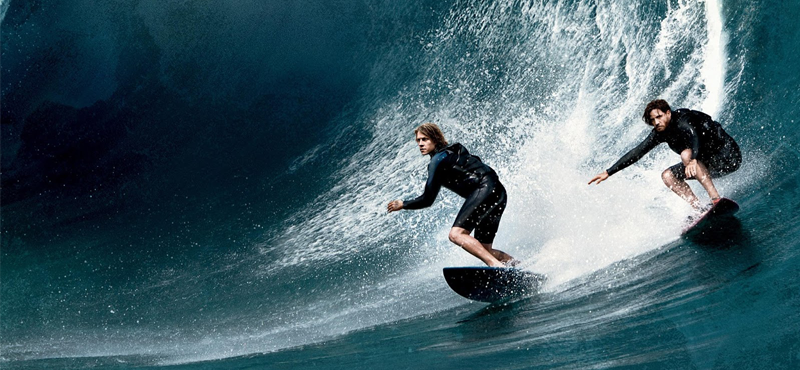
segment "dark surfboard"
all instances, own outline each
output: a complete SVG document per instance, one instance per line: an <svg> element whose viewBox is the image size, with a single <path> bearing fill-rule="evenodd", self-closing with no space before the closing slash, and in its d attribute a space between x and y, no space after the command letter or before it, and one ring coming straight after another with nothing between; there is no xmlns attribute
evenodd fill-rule
<svg viewBox="0 0 800 370"><path fill-rule="evenodd" d="M528 295L536 293L545 279L543 275L538 274L513 268L481 267L447 267L442 270L446 281L453 291L466 298L477 301L491 303Z"/></svg>
<svg viewBox="0 0 800 370"><path fill-rule="evenodd" d="M682 235L686 237L693 237L698 236L707 231L713 229L719 229L724 228L726 223L728 223L739 209L739 205L735 202L727 198L722 198L708 210L683 229Z"/></svg>

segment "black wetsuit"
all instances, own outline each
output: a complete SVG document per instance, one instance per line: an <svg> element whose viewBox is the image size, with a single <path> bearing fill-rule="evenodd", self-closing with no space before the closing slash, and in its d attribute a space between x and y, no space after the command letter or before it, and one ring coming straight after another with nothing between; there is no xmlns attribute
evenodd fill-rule
<svg viewBox="0 0 800 370"><path fill-rule="evenodd" d="M626 154L607 170L607 174L612 175L634 163L659 144L666 142L673 151L679 154L686 149L692 149L692 159L696 159L707 167L712 179L735 171L740 167L742 159L739 147L732 137L726 133L718 122L712 120L710 116L702 112L686 109L672 110L670 123L662 133L653 129L645 140ZM686 180L685 165L681 162L669 168L676 178Z"/></svg>
<svg viewBox="0 0 800 370"><path fill-rule="evenodd" d="M496 234L507 200L506 192L495 171L481 161L479 157L471 155L461 144L456 143L431 154L431 160L428 166L428 177L423 194L415 199L403 201L403 209L419 209L427 207L433 204L442 186L453 191L466 199L456 218L453 227L460 227L470 231L475 230L474 237L482 243L491 244Z"/></svg>

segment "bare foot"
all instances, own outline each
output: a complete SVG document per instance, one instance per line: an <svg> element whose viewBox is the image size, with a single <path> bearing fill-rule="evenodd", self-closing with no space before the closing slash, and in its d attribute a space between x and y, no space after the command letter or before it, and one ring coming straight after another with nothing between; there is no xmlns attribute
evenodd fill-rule
<svg viewBox="0 0 800 370"><path fill-rule="evenodd" d="M513 258L512 258L509 260L504 262L504 265L507 267L515 267L521 263L521 261Z"/></svg>
<svg viewBox="0 0 800 370"><path fill-rule="evenodd" d="M499 261L496 263L489 264L490 267L494 267L499 268L507 267L505 263Z"/></svg>

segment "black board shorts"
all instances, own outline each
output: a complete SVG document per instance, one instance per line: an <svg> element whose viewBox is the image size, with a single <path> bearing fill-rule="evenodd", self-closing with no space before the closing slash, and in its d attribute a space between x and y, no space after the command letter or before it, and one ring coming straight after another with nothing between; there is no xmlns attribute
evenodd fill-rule
<svg viewBox="0 0 800 370"><path fill-rule="evenodd" d="M729 140L718 152L707 157L701 155L697 160L702 163L707 167L712 178L717 178L728 174L738 170L742 162L742 158L740 150L738 146L733 140ZM682 180L686 180L685 165L681 162L668 168L676 178Z"/></svg>
<svg viewBox="0 0 800 370"><path fill-rule="evenodd" d="M460 227L472 232L474 229L474 237L480 242L484 244L491 244L496 236L501 218L507 203L507 197L506 190L500 182L496 175L492 173L483 176L477 189L467 197L456 218L453 227Z"/></svg>

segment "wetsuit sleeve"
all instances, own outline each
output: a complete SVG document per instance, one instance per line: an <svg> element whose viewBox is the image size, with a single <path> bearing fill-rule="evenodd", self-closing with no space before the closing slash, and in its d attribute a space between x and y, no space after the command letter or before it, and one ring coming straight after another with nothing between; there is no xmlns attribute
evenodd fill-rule
<svg viewBox="0 0 800 370"><path fill-rule="evenodd" d="M699 134L693 126L687 122L684 121L679 123L678 127L689 139L688 145L692 151L691 159L697 159L700 149L700 145Z"/></svg>
<svg viewBox="0 0 800 370"><path fill-rule="evenodd" d="M645 140L627 153L614 164L606 170L609 176L618 172L636 162L656 146L660 143L659 142L656 137L656 131L653 129Z"/></svg>
<svg viewBox="0 0 800 370"><path fill-rule="evenodd" d="M431 161L428 167L428 179L426 183L424 193L420 196L414 199L403 201L403 209L411 209L409 210L425 208L431 206L434 202L440 190L442 185L437 175L437 170L446 156L446 155L437 154Z"/></svg>

